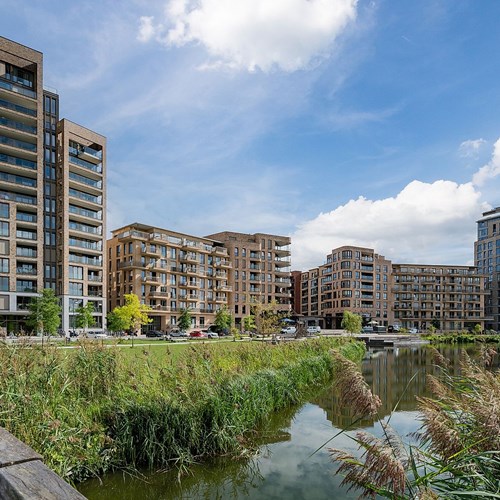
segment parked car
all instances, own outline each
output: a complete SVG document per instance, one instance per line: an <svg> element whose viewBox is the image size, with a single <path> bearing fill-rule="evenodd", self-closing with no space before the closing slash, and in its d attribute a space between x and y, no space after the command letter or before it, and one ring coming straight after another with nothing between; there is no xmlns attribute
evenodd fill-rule
<svg viewBox="0 0 500 500"><path fill-rule="evenodd" d="M211 339L217 339L219 338L219 334L216 332L211 331L213 332L207 332L207 337Z"/></svg>
<svg viewBox="0 0 500 500"><path fill-rule="evenodd" d="M187 333L187 332L179 330L173 329L175 330L171 330L168 334L169 337L173 339L174 338L188 338L189 336Z"/></svg>
<svg viewBox="0 0 500 500"><path fill-rule="evenodd" d="M366 326L362 327L362 333L373 333L374 331L373 326Z"/></svg>
<svg viewBox="0 0 500 500"><path fill-rule="evenodd" d="M321 332L321 329L319 325L309 325L307 328L307 334L313 335L311 334L317 334Z"/></svg>
<svg viewBox="0 0 500 500"><path fill-rule="evenodd" d="M289 326L281 329L281 334L284 335L295 335L296 333L296 327L294 326Z"/></svg>
<svg viewBox="0 0 500 500"><path fill-rule="evenodd" d="M163 338L164 336L163 332L155 330L150 330L145 333L146 337L155 338Z"/></svg>
<svg viewBox="0 0 500 500"><path fill-rule="evenodd" d="M208 335L200 330L194 330L189 333L189 337L194 338L202 338L207 336Z"/></svg>
<svg viewBox="0 0 500 500"><path fill-rule="evenodd" d="M418 334L419 332L417 328L409 328L408 331L409 334Z"/></svg>

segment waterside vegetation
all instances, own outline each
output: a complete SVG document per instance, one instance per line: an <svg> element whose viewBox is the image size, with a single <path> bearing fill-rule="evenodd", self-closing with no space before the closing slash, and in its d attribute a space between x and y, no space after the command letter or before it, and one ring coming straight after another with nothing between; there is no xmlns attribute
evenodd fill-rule
<svg viewBox="0 0 500 500"><path fill-rule="evenodd" d="M391 429L388 421L381 423L383 436L377 437L365 432L359 432L353 438L361 450L357 455L337 449L330 449L332 458L340 465L337 472L344 475L344 484L362 491L362 496L371 497L377 495L394 499L481 498L500 498L500 373L488 369L497 353L495 349L485 345L478 362L473 361L463 351L459 375L453 375L448 367L449 361L435 350L435 363L440 369L439 375L427 377L433 396L419 399L422 426L414 442L406 442ZM359 397L348 400L360 414L376 414L378 402L361 379L354 365L344 362L343 377L338 379L340 391L356 386Z"/></svg>
<svg viewBox="0 0 500 500"><path fill-rule="evenodd" d="M47 465L67 480L76 482L117 468L135 470L143 466L161 469L178 465L180 473L193 461L205 456L224 454L245 454L250 442L248 438L269 413L301 401L312 388L331 379L335 362L334 351L346 358L360 360L364 352L364 346L349 339L331 338L272 345L268 343L237 343L188 346L174 359L167 345L162 355L151 356L148 348L143 348L138 356L124 356L121 349L83 341L78 349L68 350L25 344L0 347L0 425L42 454Z"/></svg>

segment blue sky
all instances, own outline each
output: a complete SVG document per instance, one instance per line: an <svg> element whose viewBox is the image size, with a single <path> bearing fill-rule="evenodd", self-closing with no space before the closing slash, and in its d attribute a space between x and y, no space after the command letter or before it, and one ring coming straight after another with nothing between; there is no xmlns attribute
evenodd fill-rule
<svg viewBox="0 0 500 500"><path fill-rule="evenodd" d="M44 53L44 83L59 90L62 116L95 130L108 138L108 230L137 221L200 236L223 230L278 233L292 236L293 268L306 269L322 264L328 251L345 243L369 246L397 262L471 264L477 221L483 211L500 204L500 66L497 61L500 44L500 3L496 0L377 0L126 0L76 1L0 0L0 34Z"/></svg>

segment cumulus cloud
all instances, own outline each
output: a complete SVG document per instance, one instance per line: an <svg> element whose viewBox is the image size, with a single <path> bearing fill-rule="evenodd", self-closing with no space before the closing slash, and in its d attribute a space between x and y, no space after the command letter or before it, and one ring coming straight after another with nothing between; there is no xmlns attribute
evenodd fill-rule
<svg viewBox="0 0 500 500"><path fill-rule="evenodd" d="M462 157L468 158L472 157L476 157L480 149L487 141L481 138L474 140L467 140L461 143L459 148L459 152Z"/></svg>
<svg viewBox="0 0 500 500"><path fill-rule="evenodd" d="M315 218L301 225L292 236L294 269L307 269L321 265L333 248L344 245L354 245L368 247L396 262L466 264L472 260L473 252L472 244L476 230L475 221L481 213L489 207L480 201L481 193L477 191L472 183L458 184L452 181L440 180L430 183L413 180L397 196L378 200L370 200L364 197L352 200L330 212L320 214Z"/></svg>
<svg viewBox="0 0 500 500"><path fill-rule="evenodd" d="M276 67L286 71L293 71L306 68L315 60L329 55L336 39L356 16L357 0L170 0L165 7L165 28L160 22L155 26L152 17L141 17L138 39L144 42L154 39L172 46L181 46L191 43L201 44L214 59L203 68L225 66L253 71L258 68L266 72Z"/></svg>
<svg viewBox="0 0 500 500"><path fill-rule="evenodd" d="M490 161L485 165L478 170L474 175L472 181L476 186L482 186L489 180L496 178L500 173L500 139L498 139L494 145L492 157Z"/></svg>

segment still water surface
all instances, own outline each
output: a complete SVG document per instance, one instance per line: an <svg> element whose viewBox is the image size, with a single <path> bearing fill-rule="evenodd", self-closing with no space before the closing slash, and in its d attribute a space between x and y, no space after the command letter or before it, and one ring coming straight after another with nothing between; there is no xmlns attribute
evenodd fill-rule
<svg viewBox="0 0 500 500"><path fill-rule="evenodd" d="M79 491L91 500L244 499L353 499L359 497L359 492L347 492L347 488L339 486L342 478L334 474L335 467L330 460L327 448L332 447L355 452L356 446L345 432L326 445L324 444L340 430L352 424L352 419L348 411L339 407L333 389L329 387L317 392L305 405L288 409L273 416L260 431L257 442L261 447L256 455L240 459L219 458L193 467L191 475L182 477L179 483L176 471L148 474L140 480L121 473L107 475L102 481L92 480L79 485ZM431 349L423 348L403 348L369 352L362 364L364 376L374 393L378 394L383 402L378 416L386 421L394 407L398 405L390 420L391 425L406 441L408 435L419 428L416 396L426 396L425 375L435 371ZM374 420L366 419L350 427L350 435L360 429L380 435L380 424ZM445 348L440 350L456 367L459 363L460 350L456 348Z"/></svg>

